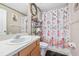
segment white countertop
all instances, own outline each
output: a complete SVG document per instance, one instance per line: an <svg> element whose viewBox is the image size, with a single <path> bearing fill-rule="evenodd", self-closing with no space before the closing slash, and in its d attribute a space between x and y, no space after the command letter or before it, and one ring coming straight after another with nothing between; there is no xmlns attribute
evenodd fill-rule
<svg viewBox="0 0 79 59"><path fill-rule="evenodd" d="M40 38L39 36L31 36L31 41L27 42L29 43L17 44L8 44L8 42L10 39L0 41L0 56L11 56L15 54L26 47Z"/></svg>

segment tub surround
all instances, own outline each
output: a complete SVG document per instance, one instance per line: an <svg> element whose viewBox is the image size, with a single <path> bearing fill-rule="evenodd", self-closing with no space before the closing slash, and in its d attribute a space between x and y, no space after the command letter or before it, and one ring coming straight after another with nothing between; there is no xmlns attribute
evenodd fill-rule
<svg viewBox="0 0 79 59"><path fill-rule="evenodd" d="M47 50L48 50L60 53L68 56L72 56L71 52L69 48L53 48L49 46Z"/></svg>

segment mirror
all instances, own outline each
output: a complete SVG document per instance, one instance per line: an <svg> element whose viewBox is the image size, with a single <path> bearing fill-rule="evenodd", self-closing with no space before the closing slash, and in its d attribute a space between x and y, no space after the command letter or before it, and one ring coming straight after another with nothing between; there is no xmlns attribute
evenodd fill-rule
<svg viewBox="0 0 79 59"><path fill-rule="evenodd" d="M12 34L25 33L27 32L27 16L21 14L16 12L17 11L12 10L7 8L7 9L0 8L0 35L5 35ZM13 11L13 12L12 13L12 11Z"/></svg>
<svg viewBox="0 0 79 59"><path fill-rule="evenodd" d="M6 24L7 16L6 18L7 14L7 11L3 9L0 8L0 34L6 34L7 32L7 22Z"/></svg>

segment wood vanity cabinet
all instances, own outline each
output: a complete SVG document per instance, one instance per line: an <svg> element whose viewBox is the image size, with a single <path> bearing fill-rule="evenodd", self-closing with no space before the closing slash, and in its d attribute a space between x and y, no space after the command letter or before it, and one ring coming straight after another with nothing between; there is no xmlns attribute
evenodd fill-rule
<svg viewBox="0 0 79 59"><path fill-rule="evenodd" d="M18 51L18 56L40 56L40 43L39 42L41 41L38 40L34 42L25 48L23 49L19 52Z"/></svg>
<svg viewBox="0 0 79 59"><path fill-rule="evenodd" d="M35 48L31 53L31 56L39 56L40 55L39 46L38 46L36 47Z"/></svg>

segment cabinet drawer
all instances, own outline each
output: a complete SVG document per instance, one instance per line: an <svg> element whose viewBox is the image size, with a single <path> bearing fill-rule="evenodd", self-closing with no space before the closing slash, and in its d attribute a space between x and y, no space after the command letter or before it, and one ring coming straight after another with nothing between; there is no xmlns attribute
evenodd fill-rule
<svg viewBox="0 0 79 59"><path fill-rule="evenodd" d="M36 47L36 42L33 43L19 52L19 55L22 56L26 56L30 55L31 51Z"/></svg>

